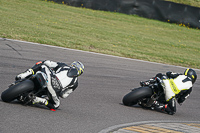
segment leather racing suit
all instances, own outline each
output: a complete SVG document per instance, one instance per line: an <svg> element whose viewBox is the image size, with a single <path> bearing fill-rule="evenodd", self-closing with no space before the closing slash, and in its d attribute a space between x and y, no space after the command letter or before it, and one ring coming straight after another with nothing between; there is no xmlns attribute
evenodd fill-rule
<svg viewBox="0 0 200 133"><path fill-rule="evenodd" d="M57 109L60 105L60 101L59 97L65 98L69 96L70 92L71 93L77 88L78 84L78 79L77 77L79 76L78 72L75 67L69 66L67 64L63 63L46 60L47 61L42 61L38 62L30 69L23 73L18 75L16 78L17 79L22 79L27 77L38 72L42 72L46 74L47 78L46 80L48 92L48 98L36 97L33 98L32 101L33 104L38 103L43 104L50 108L51 109ZM47 99L52 99L50 100Z"/></svg>
<svg viewBox="0 0 200 133"><path fill-rule="evenodd" d="M167 72L166 75L161 73L159 73L153 78L147 81L139 83L143 86L146 85L146 86L156 82L159 79L161 81L161 85L163 89L165 97L165 102L163 103L157 102L159 101L154 101L152 105L154 107L151 109L157 109L162 110L172 115L176 113L176 100L181 105L186 99L190 94L192 90L192 79L189 77L185 75L177 73L169 72Z"/></svg>

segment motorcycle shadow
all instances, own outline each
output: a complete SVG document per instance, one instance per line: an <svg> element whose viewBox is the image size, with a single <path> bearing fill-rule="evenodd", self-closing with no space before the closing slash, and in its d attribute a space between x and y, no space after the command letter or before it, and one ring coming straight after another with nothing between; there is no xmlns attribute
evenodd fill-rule
<svg viewBox="0 0 200 133"><path fill-rule="evenodd" d="M25 105L21 102L17 100L13 100L13 101L6 104L17 105L21 105L27 107L33 107L46 110L49 110L49 108L43 105L35 104L29 104ZM0 99L1 104L2 103L7 103L5 102Z"/></svg>
<svg viewBox="0 0 200 133"><path fill-rule="evenodd" d="M150 107L144 107L137 104L130 106L126 106L122 103L119 104L122 105L126 107L140 109L142 109L151 111L158 112L162 113L167 114L167 113L161 110L157 109L153 109Z"/></svg>

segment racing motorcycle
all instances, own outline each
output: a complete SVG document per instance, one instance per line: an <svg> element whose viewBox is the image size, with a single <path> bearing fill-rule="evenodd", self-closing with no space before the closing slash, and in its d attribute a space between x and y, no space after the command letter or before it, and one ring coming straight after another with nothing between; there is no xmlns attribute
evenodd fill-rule
<svg viewBox="0 0 200 133"><path fill-rule="evenodd" d="M122 101L124 105L128 106L132 106L136 104L137 104L145 108L153 108L152 104L155 100L160 102L161 103L165 103L165 97L162 85L162 80L158 78L157 78L155 83L151 84L147 86L142 86L137 88L131 89L133 90L124 96Z"/></svg>
<svg viewBox="0 0 200 133"><path fill-rule="evenodd" d="M25 105L26 105L30 104L32 99L34 96L38 96L39 97L44 96L48 97L49 94L48 93L46 84L46 80L47 78L45 73L38 71L36 74L31 76L27 78L22 80L18 80L11 84L8 89L3 92L2 91L1 98L4 102L11 102L16 99L21 102ZM49 100L51 100L50 98Z"/></svg>

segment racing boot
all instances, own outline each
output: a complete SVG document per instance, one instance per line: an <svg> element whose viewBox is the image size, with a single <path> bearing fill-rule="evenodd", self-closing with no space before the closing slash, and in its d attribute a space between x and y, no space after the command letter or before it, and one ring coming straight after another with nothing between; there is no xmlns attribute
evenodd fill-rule
<svg viewBox="0 0 200 133"><path fill-rule="evenodd" d="M48 103L48 102L45 98L35 97L32 101L33 104L40 103L38 104L47 105Z"/></svg>
<svg viewBox="0 0 200 133"><path fill-rule="evenodd" d="M73 89L67 89L63 91L61 91L59 95L61 96L59 97L66 98L70 95L71 92L72 94L73 90Z"/></svg>
<svg viewBox="0 0 200 133"><path fill-rule="evenodd" d="M54 111L55 109L54 105L50 103L49 102L47 99L38 97L36 97L32 100L32 104L39 104L47 106L50 110Z"/></svg>
<svg viewBox="0 0 200 133"><path fill-rule="evenodd" d="M16 76L15 80L25 79L27 77L35 73L34 72L32 69L29 69L27 70L23 73L20 74Z"/></svg>
<svg viewBox="0 0 200 133"><path fill-rule="evenodd" d="M164 111L164 107L165 105L161 103L157 102L159 101L154 101L152 104L151 110L152 109L159 109L163 111Z"/></svg>
<svg viewBox="0 0 200 133"><path fill-rule="evenodd" d="M165 112L169 114L170 115L176 114L175 113L175 111L173 111L169 108L168 104L164 104L160 103L157 101L155 101L152 105L151 109L157 109Z"/></svg>

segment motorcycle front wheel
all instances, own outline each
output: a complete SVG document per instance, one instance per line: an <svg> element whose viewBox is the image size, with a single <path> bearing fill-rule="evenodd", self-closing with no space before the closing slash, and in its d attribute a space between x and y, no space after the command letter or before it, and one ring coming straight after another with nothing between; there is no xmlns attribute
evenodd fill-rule
<svg viewBox="0 0 200 133"><path fill-rule="evenodd" d="M33 81L29 80L24 80L26 81L23 81L10 87L1 94L1 99L5 102L10 102L17 98L17 96L18 98L20 94L30 91L34 89L34 85Z"/></svg>
<svg viewBox="0 0 200 133"><path fill-rule="evenodd" d="M147 87L140 87L138 88L133 89L133 90L129 93L124 96L122 101L124 105L129 106L131 106L137 104L140 99L147 98L151 97L153 94L153 92L151 88Z"/></svg>

